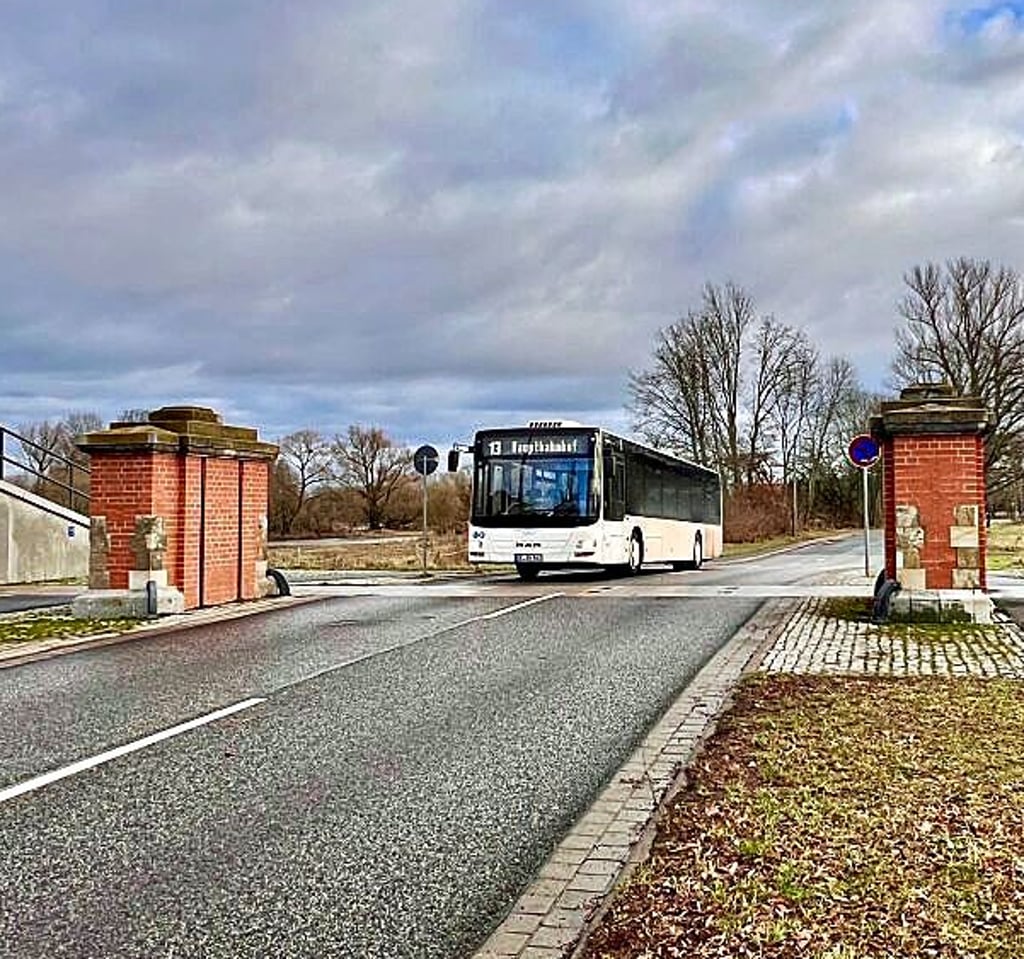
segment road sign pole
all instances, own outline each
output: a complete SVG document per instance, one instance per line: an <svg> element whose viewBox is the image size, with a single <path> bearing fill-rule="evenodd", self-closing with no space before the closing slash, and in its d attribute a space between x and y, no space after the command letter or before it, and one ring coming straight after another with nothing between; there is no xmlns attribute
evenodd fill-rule
<svg viewBox="0 0 1024 959"><path fill-rule="evenodd" d="M427 473L424 471L422 475L423 483L423 536L422 559L423 572L426 576L428 568L428 556L427 537L428 533L427 520L428 515L427 510L427 498L428 494L427 485Z"/></svg>
<svg viewBox="0 0 1024 959"><path fill-rule="evenodd" d="M869 525L869 498L868 469L866 466L861 468L863 483L863 504L864 526L864 550L865 576L870 577Z"/></svg>
<svg viewBox="0 0 1024 959"><path fill-rule="evenodd" d="M797 481L795 472L793 477L792 502L792 534L795 539L798 532L798 518Z"/></svg>
<svg viewBox="0 0 1024 959"><path fill-rule="evenodd" d="M874 437L868 434L861 434L854 437L850 442L848 448L848 458L853 465L861 470L863 487L864 544L864 560L865 576L870 577L869 514L869 494L868 471L880 459L881 451L878 442Z"/></svg>
<svg viewBox="0 0 1024 959"><path fill-rule="evenodd" d="M424 576L428 570L428 548L427 535L428 513L428 495L427 476L436 470L439 460L439 454L433 446L423 445L416 450L413 455L413 467L423 478L423 486L422 490L423 502L422 533L423 537L422 548L422 565Z"/></svg>

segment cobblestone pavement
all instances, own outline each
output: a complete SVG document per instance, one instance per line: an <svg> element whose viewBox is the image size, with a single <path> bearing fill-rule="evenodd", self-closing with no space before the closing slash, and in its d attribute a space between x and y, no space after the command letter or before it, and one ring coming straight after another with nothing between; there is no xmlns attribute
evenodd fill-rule
<svg viewBox="0 0 1024 959"><path fill-rule="evenodd" d="M890 624L882 625L828 616L828 599L816 598L802 602L785 629L761 660L759 668L769 672L906 676L937 675L1024 678L1024 630L1005 614L998 613L992 625L932 626L926 631L905 625Z"/></svg>
<svg viewBox="0 0 1024 959"><path fill-rule="evenodd" d="M597 920L608 894L645 856L654 831L655 811L681 779L679 774L712 731L735 683L745 671L898 676L989 676L1024 678L1024 629L1001 611L992 625L932 627L925 631L902 625L879 625L828 615L830 598L819 598L771 601L707 664L553 854L504 921L476 954L475 959L559 959L575 953L583 931Z"/></svg>

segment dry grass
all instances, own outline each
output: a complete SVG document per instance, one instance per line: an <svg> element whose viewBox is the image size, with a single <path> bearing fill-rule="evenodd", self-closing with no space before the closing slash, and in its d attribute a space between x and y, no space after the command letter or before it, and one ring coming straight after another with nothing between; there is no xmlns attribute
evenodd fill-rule
<svg viewBox="0 0 1024 959"><path fill-rule="evenodd" d="M987 565L989 569L1000 571L1024 571L1024 524L1001 522L994 522L988 530Z"/></svg>
<svg viewBox="0 0 1024 959"><path fill-rule="evenodd" d="M1024 944L1024 857L1019 840L1024 828L1024 684L997 680L902 680L760 676L740 685L734 706L691 771L689 785L664 812L650 856L619 894L585 949L587 959L686 957L817 957L869 959L885 957L1007 957L1020 955Z"/></svg>
<svg viewBox="0 0 1024 959"><path fill-rule="evenodd" d="M758 555L775 550L817 539L821 539L849 533L849 529L832 529L828 530L813 530L803 531L796 537L789 535L772 537L752 542L728 542L724 544L723 554L724 558L739 558Z"/></svg>
<svg viewBox="0 0 1024 959"><path fill-rule="evenodd" d="M268 559L271 566L282 569L373 571L414 571L422 567L422 539L418 536L390 536L382 533L383 542L352 542L341 545L305 544L298 545L276 544L268 549ZM467 561L466 533L452 534L431 534L428 546L429 565L432 570L473 571L478 568ZM848 531L838 530L807 531L798 537L776 537L754 543L725 543L724 554L728 558L751 556L814 539L836 535ZM376 536L367 539L377 540Z"/></svg>
<svg viewBox="0 0 1024 959"><path fill-rule="evenodd" d="M281 569L414 571L422 568L422 539L418 537L396 537L383 542L354 543L339 545L278 545L268 548L268 560L271 566ZM428 563L431 570L473 570L467 559L466 535L460 534L432 534L428 542Z"/></svg>

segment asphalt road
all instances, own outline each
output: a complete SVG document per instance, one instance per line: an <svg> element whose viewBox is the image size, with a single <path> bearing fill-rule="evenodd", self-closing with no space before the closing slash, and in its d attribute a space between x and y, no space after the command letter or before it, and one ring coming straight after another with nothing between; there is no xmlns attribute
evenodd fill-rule
<svg viewBox="0 0 1024 959"><path fill-rule="evenodd" d="M630 594L605 577L553 576L516 593L481 582L478 595L447 596L430 589L327 599L315 604L0 670L0 956L232 956L456 957L472 953L581 812L704 662L757 609L758 599L673 597L672 586L689 577L747 583L805 576L857 562L849 541L801 550L800 555L679 574L651 573L628 582ZM28 780L232 706L238 711L15 796Z"/></svg>

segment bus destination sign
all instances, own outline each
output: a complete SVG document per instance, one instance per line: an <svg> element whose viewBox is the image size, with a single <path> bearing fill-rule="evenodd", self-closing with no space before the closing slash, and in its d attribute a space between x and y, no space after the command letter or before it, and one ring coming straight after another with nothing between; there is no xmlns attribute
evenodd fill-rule
<svg viewBox="0 0 1024 959"><path fill-rule="evenodd" d="M485 449L488 456L523 456L549 454L574 455L587 454L589 450L588 437L582 434L559 434L543 436L535 435L493 437L486 440Z"/></svg>

